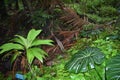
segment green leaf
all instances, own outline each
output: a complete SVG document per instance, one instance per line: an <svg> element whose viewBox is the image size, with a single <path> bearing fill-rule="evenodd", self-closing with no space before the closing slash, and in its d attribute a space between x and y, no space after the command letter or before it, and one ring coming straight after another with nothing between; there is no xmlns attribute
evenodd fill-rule
<svg viewBox="0 0 120 80"><path fill-rule="evenodd" d="M18 35L14 35L20 39L19 42L20 40L23 41L18 43L22 43L22 44L27 50L29 47L28 43L27 39L26 39L22 36ZM17 39L16 41L18 42Z"/></svg>
<svg viewBox="0 0 120 80"><path fill-rule="evenodd" d="M16 50L11 59L11 64L15 61L18 56L21 55L21 52L17 51Z"/></svg>
<svg viewBox="0 0 120 80"><path fill-rule="evenodd" d="M28 34L27 36L27 40L31 42L29 43L32 43L40 33L42 30L39 30L31 29Z"/></svg>
<svg viewBox="0 0 120 80"><path fill-rule="evenodd" d="M33 46L46 45L53 45L52 42L54 41L50 40L37 40L33 41L33 42L31 46L32 47Z"/></svg>
<svg viewBox="0 0 120 80"><path fill-rule="evenodd" d="M33 50L31 49L27 49L27 59L29 64L30 64L34 61L32 60L36 57L33 55Z"/></svg>
<svg viewBox="0 0 120 80"><path fill-rule="evenodd" d="M42 62L43 62L43 57L44 59L46 54L47 56L47 53L43 50L39 48L35 47L37 48L31 48L27 50L27 58L29 63L31 64L33 60L35 57Z"/></svg>
<svg viewBox="0 0 120 80"><path fill-rule="evenodd" d="M19 38L15 38L10 41L18 43L20 44L24 46L24 45L23 41Z"/></svg>
<svg viewBox="0 0 120 80"><path fill-rule="evenodd" d="M115 56L110 59L107 63L106 71L107 79L108 80L120 80L120 54L119 54Z"/></svg>
<svg viewBox="0 0 120 80"><path fill-rule="evenodd" d="M92 68L90 69L95 68L95 64L101 64L102 63L104 59L104 55L100 50L100 49L93 47L89 47L87 48L82 51L80 51L74 55L73 56L71 60L65 65L65 68L71 72L77 73L81 72L85 72L88 71L89 68Z"/></svg>
<svg viewBox="0 0 120 80"><path fill-rule="evenodd" d="M33 56L35 57L42 62L43 62L43 57L44 59L46 54L47 56L47 53L43 50L39 48L31 48L30 51L31 49L31 54L35 55Z"/></svg>
<svg viewBox="0 0 120 80"><path fill-rule="evenodd" d="M0 46L0 49L3 49L0 51L0 55L1 54L7 51L14 50L24 50L24 47L22 45L18 44L10 43L5 43L7 44L2 44L4 45Z"/></svg>

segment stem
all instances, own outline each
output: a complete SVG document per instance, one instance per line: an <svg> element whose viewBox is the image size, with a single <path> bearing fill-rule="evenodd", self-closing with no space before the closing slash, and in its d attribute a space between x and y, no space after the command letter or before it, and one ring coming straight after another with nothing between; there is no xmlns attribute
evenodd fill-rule
<svg viewBox="0 0 120 80"><path fill-rule="evenodd" d="M101 76L95 67L94 69L96 72L100 79L101 80L103 80Z"/></svg>

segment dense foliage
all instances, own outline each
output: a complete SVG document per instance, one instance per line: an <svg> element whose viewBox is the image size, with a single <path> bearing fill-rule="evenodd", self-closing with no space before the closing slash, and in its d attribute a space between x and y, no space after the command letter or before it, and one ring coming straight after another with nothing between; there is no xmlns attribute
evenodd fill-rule
<svg viewBox="0 0 120 80"><path fill-rule="evenodd" d="M14 79L16 74L21 75L26 80L119 80L120 78L120 73L119 75L120 70L119 65L120 67L120 44L120 1L118 0L0 0L0 31L1 29L0 36L0 73L0 79L3 80L5 79L10 80ZM51 46L52 42L54 42L54 46ZM22 36L27 34L26 38ZM9 65L9 60L11 62ZM8 68L5 67L8 66Z"/></svg>

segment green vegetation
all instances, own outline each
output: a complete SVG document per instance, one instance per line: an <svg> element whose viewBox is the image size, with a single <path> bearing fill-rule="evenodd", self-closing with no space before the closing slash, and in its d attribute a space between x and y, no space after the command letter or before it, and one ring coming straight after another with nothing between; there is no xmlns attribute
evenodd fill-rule
<svg viewBox="0 0 120 80"><path fill-rule="evenodd" d="M120 1L118 0L60 0L0 0L0 31L1 29L0 36L0 80L11 80L16 78L16 74L22 74L25 80L119 80L120 78L120 47ZM54 41L54 46L52 45Z"/></svg>
<svg viewBox="0 0 120 80"><path fill-rule="evenodd" d="M50 40L43 40L37 39L37 36L40 34L41 30L39 30L31 29L28 34L27 37L27 38L22 37L24 36L16 35L16 38L15 38L11 40L13 42L3 44L0 48L1 49L0 54L2 54L9 51L10 53L6 53L6 55L10 55L11 52L12 57L13 56L11 60L12 64L14 61L16 66L18 65L16 65L17 57L21 58L19 57L22 57L21 62L24 60L23 64L21 64L23 67L27 69L28 68L32 74L34 74L32 69L31 68L32 63L35 58L37 58L39 61L43 63L43 57L44 59L46 54L47 56L47 54L44 50L40 49L40 46L43 45L53 45L52 42L54 41Z"/></svg>

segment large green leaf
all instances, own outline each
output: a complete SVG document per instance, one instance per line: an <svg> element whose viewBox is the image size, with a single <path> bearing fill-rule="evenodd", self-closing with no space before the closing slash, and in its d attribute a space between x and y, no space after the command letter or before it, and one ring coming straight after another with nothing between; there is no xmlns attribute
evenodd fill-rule
<svg viewBox="0 0 120 80"><path fill-rule="evenodd" d="M43 62L43 57L44 59L46 54L47 56L47 53L43 50L39 48L32 48L31 47L32 53L36 58L42 62Z"/></svg>
<svg viewBox="0 0 120 80"><path fill-rule="evenodd" d="M107 62L106 72L107 78L107 80L120 80L120 54L116 56L111 59Z"/></svg>
<svg viewBox="0 0 120 80"><path fill-rule="evenodd" d="M80 51L74 55L73 56L71 60L66 64L65 68L71 72L77 73L82 72L86 72L89 68L93 69L91 68L95 68L95 64L101 64L102 63L104 59L104 55L100 50L100 49L93 47L89 47L87 48L82 51Z"/></svg>
<svg viewBox="0 0 120 80"><path fill-rule="evenodd" d="M43 62L43 57L44 59L46 54L47 56L47 53L43 50L39 48L35 47L36 48L29 48L27 51L27 58L30 65L33 61L33 60L35 57L42 62Z"/></svg>
<svg viewBox="0 0 120 80"><path fill-rule="evenodd" d="M0 47L1 50L0 53L1 54L7 51L14 50L24 50L24 47L22 45L13 43L7 43L5 44L4 44L1 46Z"/></svg>
<svg viewBox="0 0 120 80"><path fill-rule="evenodd" d="M33 50L30 48L31 49L27 49L27 59L29 64L31 64L32 63L34 58L35 58L33 54Z"/></svg>
<svg viewBox="0 0 120 80"><path fill-rule="evenodd" d="M23 41L19 38L18 37L13 39L10 41L23 45L24 47L24 45Z"/></svg>
<svg viewBox="0 0 120 80"><path fill-rule="evenodd" d="M29 44L28 42L27 39L25 39L23 36L20 36L20 35L15 35L16 37L20 38L15 41L21 44L21 45L23 45L26 49L29 48L29 45L28 45ZM20 39L20 40L19 40Z"/></svg>
<svg viewBox="0 0 120 80"><path fill-rule="evenodd" d="M50 40L37 40L33 41L33 42L31 46L32 47L33 46L46 45L53 45L52 42L54 41Z"/></svg>
<svg viewBox="0 0 120 80"><path fill-rule="evenodd" d="M27 40L31 43L33 42L40 33L42 30L39 30L31 29L28 34L27 36Z"/></svg>

